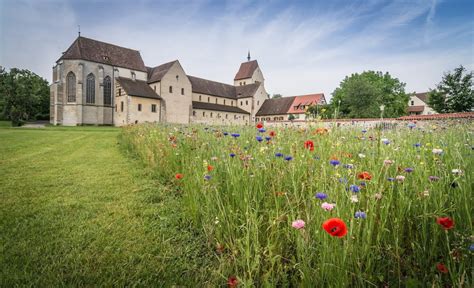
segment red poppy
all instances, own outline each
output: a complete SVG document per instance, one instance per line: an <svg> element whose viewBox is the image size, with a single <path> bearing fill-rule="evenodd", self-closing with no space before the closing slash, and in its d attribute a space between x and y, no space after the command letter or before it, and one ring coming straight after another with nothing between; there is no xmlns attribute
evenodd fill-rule
<svg viewBox="0 0 474 288"><path fill-rule="evenodd" d="M208 172L210 172L215 168L213 166L209 165L207 167Z"/></svg>
<svg viewBox="0 0 474 288"><path fill-rule="evenodd" d="M256 128L260 129L263 128L263 124L260 122L259 121L256 125Z"/></svg>
<svg viewBox="0 0 474 288"><path fill-rule="evenodd" d="M183 178L185 176L183 174L179 173L178 173L174 176L176 177L174 178L179 180Z"/></svg>
<svg viewBox="0 0 474 288"><path fill-rule="evenodd" d="M308 140L304 142L304 145L305 149L309 149L310 151L314 151L314 142L312 140Z"/></svg>
<svg viewBox="0 0 474 288"><path fill-rule="evenodd" d="M274 131L270 131L269 134L270 137L275 137L276 136L276 132Z"/></svg>
<svg viewBox="0 0 474 288"><path fill-rule="evenodd" d="M323 229L332 236L335 236L341 238L347 234L347 227L343 220L342 220L338 218L333 218L326 220L322 225Z"/></svg>
<svg viewBox="0 0 474 288"><path fill-rule="evenodd" d="M441 273L446 274L449 272L446 266L442 263L438 263L436 266L437 270Z"/></svg>
<svg viewBox="0 0 474 288"><path fill-rule="evenodd" d="M228 287L237 287L239 282L238 283L238 279L234 276L230 276L232 277L229 277L227 283Z"/></svg>
<svg viewBox="0 0 474 288"><path fill-rule="evenodd" d="M441 225L443 229L448 230L453 228L454 226L454 221L449 217L438 217L436 221L437 223L437 224Z"/></svg>
<svg viewBox="0 0 474 288"><path fill-rule="evenodd" d="M365 172L362 172L357 175L358 179L365 180L371 180L372 178L372 177L369 172L363 171Z"/></svg>

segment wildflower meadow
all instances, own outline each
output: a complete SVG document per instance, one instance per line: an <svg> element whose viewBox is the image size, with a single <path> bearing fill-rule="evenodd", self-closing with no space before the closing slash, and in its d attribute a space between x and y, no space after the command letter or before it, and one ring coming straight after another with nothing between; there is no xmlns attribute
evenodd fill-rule
<svg viewBox="0 0 474 288"><path fill-rule="evenodd" d="M120 142L129 151L142 160L182 203L187 221L206 235L208 249L215 255L216 271L208 278L217 280L212 284L232 287L243 286L364 287L438 287L442 286L473 287L473 281L473 156L474 150L472 124L432 123L419 127L414 123L404 124L392 129L344 127L324 128L316 122L307 128L272 128L259 123L255 126L239 127L181 126L145 124L126 127L122 131Z"/></svg>

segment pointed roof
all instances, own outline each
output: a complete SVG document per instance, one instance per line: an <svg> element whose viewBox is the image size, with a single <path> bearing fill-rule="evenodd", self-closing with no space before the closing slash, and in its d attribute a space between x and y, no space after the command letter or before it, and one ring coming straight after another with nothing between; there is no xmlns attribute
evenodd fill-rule
<svg viewBox="0 0 474 288"><path fill-rule="evenodd" d="M295 96L291 96L293 97L285 97L273 99L266 99L256 114L256 116L278 115L280 115L287 114L295 98Z"/></svg>
<svg viewBox="0 0 474 288"><path fill-rule="evenodd" d="M261 83L257 81L257 82L250 84L238 86L235 86L236 92L236 98L240 98L253 97L258 89L260 87Z"/></svg>
<svg viewBox="0 0 474 288"><path fill-rule="evenodd" d="M315 94L311 94L299 96L294 96L294 100L290 108L287 113L299 114L304 113L305 113L305 109L300 109L300 106L306 106L318 104L318 105L325 104L326 104L325 97L323 93L319 93Z"/></svg>
<svg viewBox="0 0 474 288"><path fill-rule="evenodd" d="M58 61L67 59L70 60L77 60L79 59L110 65L146 72L147 71L139 51L91 39L80 36L75 40Z"/></svg>
<svg viewBox="0 0 474 288"><path fill-rule="evenodd" d="M235 76L234 80L239 80L244 79L251 78L255 70L259 67L258 64L257 60L253 60L251 61L250 61L242 63L236 75Z"/></svg>
<svg viewBox="0 0 474 288"><path fill-rule="evenodd" d="M118 82L128 95L133 96L147 98L158 99L162 99L147 83L146 81L138 80L134 80L127 78L121 77L117 77L116 80Z"/></svg>
<svg viewBox="0 0 474 288"><path fill-rule="evenodd" d="M152 68L151 67L147 67L148 75L148 83L159 82L163 77L169 70L178 60L173 60L175 61L168 62Z"/></svg>
<svg viewBox="0 0 474 288"><path fill-rule="evenodd" d="M415 93L414 96L415 96L425 103L427 104L428 102L428 92L423 92L425 93Z"/></svg>

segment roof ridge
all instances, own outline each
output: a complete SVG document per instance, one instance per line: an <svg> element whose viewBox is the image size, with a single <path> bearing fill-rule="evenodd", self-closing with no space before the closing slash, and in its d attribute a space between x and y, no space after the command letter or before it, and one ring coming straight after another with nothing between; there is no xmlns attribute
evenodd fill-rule
<svg viewBox="0 0 474 288"><path fill-rule="evenodd" d="M82 36L78 36L78 39L81 38L88 40L89 40L105 44L112 46L114 46L120 48L126 49L137 52L141 53L140 52L140 51L136 49L129 48L127 47L121 46L107 42L102 41L86 37Z"/></svg>

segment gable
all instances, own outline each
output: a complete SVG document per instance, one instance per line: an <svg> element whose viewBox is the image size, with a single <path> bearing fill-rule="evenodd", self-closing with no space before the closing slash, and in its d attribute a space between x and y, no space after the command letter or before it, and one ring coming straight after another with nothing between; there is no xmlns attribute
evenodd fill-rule
<svg viewBox="0 0 474 288"><path fill-rule="evenodd" d="M266 99L260 108L256 115L257 116L276 115L287 114L293 102L295 97L293 96L291 97L285 97L274 99Z"/></svg>
<svg viewBox="0 0 474 288"><path fill-rule="evenodd" d="M259 67L258 64L257 60L253 60L247 62L241 63L241 65L236 75L235 76L234 80L239 80L244 79L251 78L255 70Z"/></svg>

